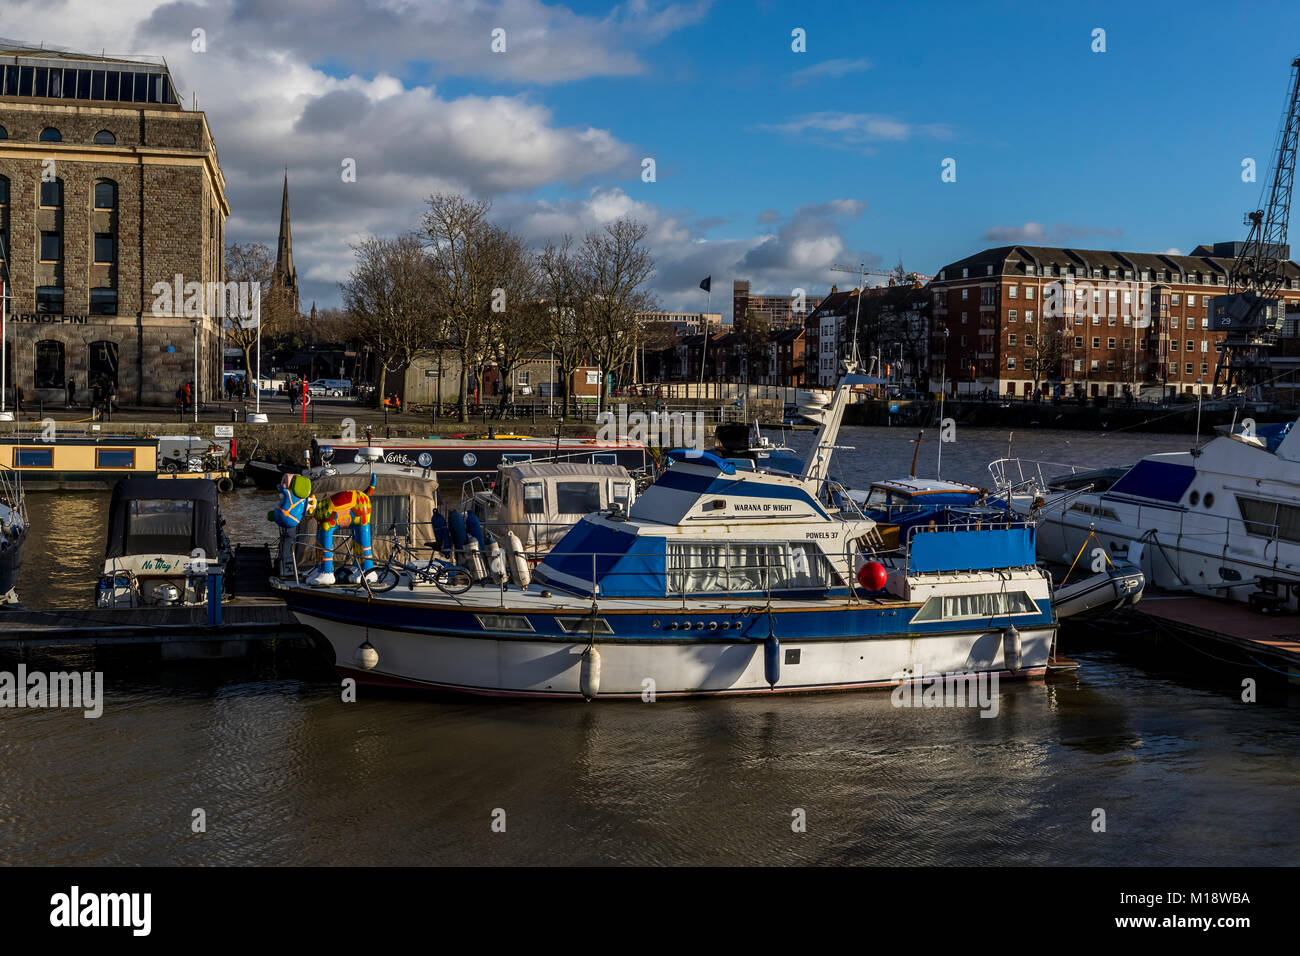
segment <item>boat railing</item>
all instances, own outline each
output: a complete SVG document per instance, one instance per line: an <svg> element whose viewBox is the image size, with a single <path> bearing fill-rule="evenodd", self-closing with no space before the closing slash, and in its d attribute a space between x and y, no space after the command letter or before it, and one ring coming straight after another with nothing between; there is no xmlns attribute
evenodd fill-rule
<svg viewBox="0 0 1300 956"><path fill-rule="evenodd" d="M1001 493L1045 492L1049 487L1050 481L1068 475L1079 474L1096 470L1092 467L1083 467L1034 459L1012 458L1000 458L989 463L988 469L993 479L993 488Z"/></svg>

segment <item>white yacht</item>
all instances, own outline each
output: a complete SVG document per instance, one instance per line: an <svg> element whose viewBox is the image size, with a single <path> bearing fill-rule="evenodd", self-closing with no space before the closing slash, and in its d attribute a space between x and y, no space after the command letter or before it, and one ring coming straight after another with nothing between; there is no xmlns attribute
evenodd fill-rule
<svg viewBox="0 0 1300 956"><path fill-rule="evenodd" d="M991 465L995 478L1019 487L1018 502L1033 498L1040 517L1038 548L1043 559L1062 563L1126 561L1143 569L1148 584L1162 589L1222 597L1277 609L1294 608L1300 585L1300 429L1290 424L1235 428L1188 452L1149 455L1117 475L1099 471L1052 475L1056 468L1033 463L1002 461Z"/></svg>

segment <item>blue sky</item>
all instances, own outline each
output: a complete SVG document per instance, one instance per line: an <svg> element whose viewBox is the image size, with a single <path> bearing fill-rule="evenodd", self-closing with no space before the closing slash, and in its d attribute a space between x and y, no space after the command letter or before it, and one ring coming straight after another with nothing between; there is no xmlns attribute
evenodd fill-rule
<svg viewBox="0 0 1300 956"><path fill-rule="evenodd" d="M624 213L646 220L660 268L654 287L666 307L702 309L695 283L711 272L725 313L731 279L748 277L759 292L823 291L838 278L827 266L861 257L926 273L987 246L1016 242L1140 251L1189 250L1198 243L1243 238L1242 213L1255 205L1267 174L1293 57L1300 54L1300 3L891 4L694 2L546 3L540 1L214 0L205 3L123 0L111 9L93 0L13 0L9 33L63 47L166 55L184 92L196 92L214 130L233 208L227 231L233 239L274 243L283 166L290 167L297 264L307 300L332 305L351 259L348 244L366 233L391 234L417 226L422 199L437 188L492 198L495 218L535 241L585 231ZM506 29L507 52L490 52L490 29ZM340 182L340 160L357 160L357 182ZM1259 182L1242 183L1241 161L1255 158ZM655 158L657 181L641 182L642 158ZM956 183L939 178L944 158L956 160ZM193 28L206 30L207 50L191 51ZM806 31L806 53L790 49L795 28ZM1094 29L1105 30L1105 52L1092 52Z"/></svg>

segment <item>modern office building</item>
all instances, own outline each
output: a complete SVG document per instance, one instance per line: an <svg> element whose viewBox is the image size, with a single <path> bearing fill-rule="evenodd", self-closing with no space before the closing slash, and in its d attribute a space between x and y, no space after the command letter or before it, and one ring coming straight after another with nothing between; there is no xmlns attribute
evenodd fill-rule
<svg viewBox="0 0 1300 956"><path fill-rule="evenodd" d="M185 108L166 63L159 58L120 58L0 43L0 238L4 259L0 274L9 286L6 363L9 402L18 384L29 407L38 401L64 403L71 382L81 403L94 383L116 381L120 402L171 403L179 386L193 378L197 338L199 397L215 394L222 367L222 323L217 311L224 274L225 221L229 213L222 171L205 113Z"/></svg>

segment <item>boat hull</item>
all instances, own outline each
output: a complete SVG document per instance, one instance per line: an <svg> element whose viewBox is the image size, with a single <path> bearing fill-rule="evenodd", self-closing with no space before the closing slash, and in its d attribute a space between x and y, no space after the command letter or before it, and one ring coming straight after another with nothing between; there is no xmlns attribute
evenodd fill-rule
<svg viewBox="0 0 1300 956"><path fill-rule="evenodd" d="M1020 662L1014 673L1009 669L1003 628L952 633L882 633L864 637L782 639L776 652L779 679L769 685L763 637L669 639L663 636L597 638L595 645L600 657L599 698L658 697L817 692L884 688L937 675L995 673L1008 677L1040 678L1045 673L1056 626L1020 626ZM415 631L342 620L294 609L299 622L321 633L332 649L336 669L361 683L416 687L480 695L561 698L584 698L583 663L589 640L560 637L467 636L430 629ZM375 650L378 662L370 669L357 664L357 649L367 641ZM792 629L796 623L781 618L807 616L774 614L776 630ZM765 617L757 629L766 636ZM709 627L708 615L699 615Z"/></svg>

